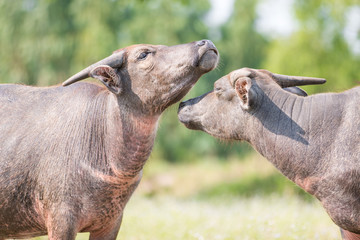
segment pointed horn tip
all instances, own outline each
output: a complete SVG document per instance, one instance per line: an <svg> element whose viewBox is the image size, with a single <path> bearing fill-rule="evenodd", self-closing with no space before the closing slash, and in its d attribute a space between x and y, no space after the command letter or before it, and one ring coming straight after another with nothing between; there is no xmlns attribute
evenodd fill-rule
<svg viewBox="0 0 360 240"><path fill-rule="evenodd" d="M84 70L76 74L69 78L61 84L63 85L61 86L67 86L72 84L78 81L85 79L89 77L88 69L84 69Z"/></svg>
<svg viewBox="0 0 360 240"><path fill-rule="evenodd" d="M326 83L326 79L322 78L315 78L309 77L305 79L313 82L310 83L312 84L322 84Z"/></svg>
<svg viewBox="0 0 360 240"><path fill-rule="evenodd" d="M65 87L71 84L68 80L67 80L63 82L62 85L64 87Z"/></svg>
<svg viewBox="0 0 360 240"><path fill-rule="evenodd" d="M327 80L323 78L320 78L319 82L321 83L319 84L323 84L326 83Z"/></svg>
<svg viewBox="0 0 360 240"><path fill-rule="evenodd" d="M64 87L70 85L78 80L75 79L75 80L71 78L70 78L68 79L62 83L63 88Z"/></svg>

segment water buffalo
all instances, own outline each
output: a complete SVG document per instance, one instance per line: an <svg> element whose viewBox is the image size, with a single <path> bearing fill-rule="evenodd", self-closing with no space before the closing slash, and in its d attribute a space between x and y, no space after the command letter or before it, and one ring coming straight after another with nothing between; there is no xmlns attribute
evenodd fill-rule
<svg viewBox="0 0 360 240"><path fill-rule="evenodd" d="M141 179L142 169L152 149L160 115L167 107L181 99L203 74L215 68L219 57L217 49L210 40L202 40L195 42L175 46L149 45L142 44L130 46L116 51L110 56L90 66L64 82L64 86L36 87L8 84L0 85L0 239L11 238L25 238L48 234L50 240L74 240L78 232L90 232L90 239L115 240L120 227L124 207ZM74 83L90 76L100 80L105 86L85 82Z"/></svg>
<svg viewBox="0 0 360 240"><path fill-rule="evenodd" d="M213 91L180 104L178 115L180 121L189 128L204 131L216 137L224 139L243 140L248 142L261 154L265 157L287 177L320 201L334 222L341 228L343 239L360 239L360 103L360 86L341 93L335 93L317 94L306 97L298 96L281 88L309 84L324 83L325 79L286 76L272 73L265 70L241 69L232 72L215 82Z"/></svg>

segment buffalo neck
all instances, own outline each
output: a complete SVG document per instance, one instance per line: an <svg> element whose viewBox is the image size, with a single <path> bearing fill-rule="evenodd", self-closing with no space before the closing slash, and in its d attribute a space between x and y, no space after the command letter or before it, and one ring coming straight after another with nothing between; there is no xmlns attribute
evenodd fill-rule
<svg viewBox="0 0 360 240"><path fill-rule="evenodd" d="M267 86L263 91L261 104L254 112L248 124L250 124L249 141L255 148L260 153L276 166L285 176L294 181L298 179L303 179L320 173L321 162L326 160L327 146L331 145L331 135L341 119L328 119L327 113L332 107L341 112L342 108L332 95L320 94L307 97L300 97L273 86ZM329 131L323 131L320 129L326 129Z"/></svg>
<svg viewBox="0 0 360 240"><path fill-rule="evenodd" d="M110 165L114 174L130 177L134 177L140 173L151 152L155 139L159 115L153 115L144 113L133 108L128 107L128 105L122 103L122 101L113 97L113 95L109 95L108 112L109 117L107 123L106 146Z"/></svg>

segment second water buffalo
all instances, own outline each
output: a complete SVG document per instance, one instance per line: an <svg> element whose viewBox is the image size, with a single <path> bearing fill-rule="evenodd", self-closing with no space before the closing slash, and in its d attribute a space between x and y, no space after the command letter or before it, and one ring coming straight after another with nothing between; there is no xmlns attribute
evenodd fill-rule
<svg viewBox="0 0 360 240"><path fill-rule="evenodd" d="M213 91L180 104L178 116L181 122L191 129L201 130L221 139L243 140L249 142L256 150L270 161L287 177L320 201L332 219L342 230L343 239L360 239L360 86L341 93L332 93L318 94L306 97L299 96L282 89L302 85L324 83L325 79L286 76L272 73L265 70L241 69L232 72L215 82Z"/></svg>

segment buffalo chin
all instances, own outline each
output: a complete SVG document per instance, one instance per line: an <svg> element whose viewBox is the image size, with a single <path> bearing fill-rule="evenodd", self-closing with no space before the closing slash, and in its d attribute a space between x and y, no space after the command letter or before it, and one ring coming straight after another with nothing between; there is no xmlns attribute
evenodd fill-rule
<svg viewBox="0 0 360 240"><path fill-rule="evenodd" d="M214 69L217 65L219 57L216 51L212 49L211 49L207 51L201 56L201 57L198 64L199 68L205 71L206 72L208 72Z"/></svg>
<svg viewBox="0 0 360 240"><path fill-rule="evenodd" d="M180 115L179 118L179 119L182 124L187 128L193 130L197 130L202 131L201 124L197 122L189 120L181 119Z"/></svg>

